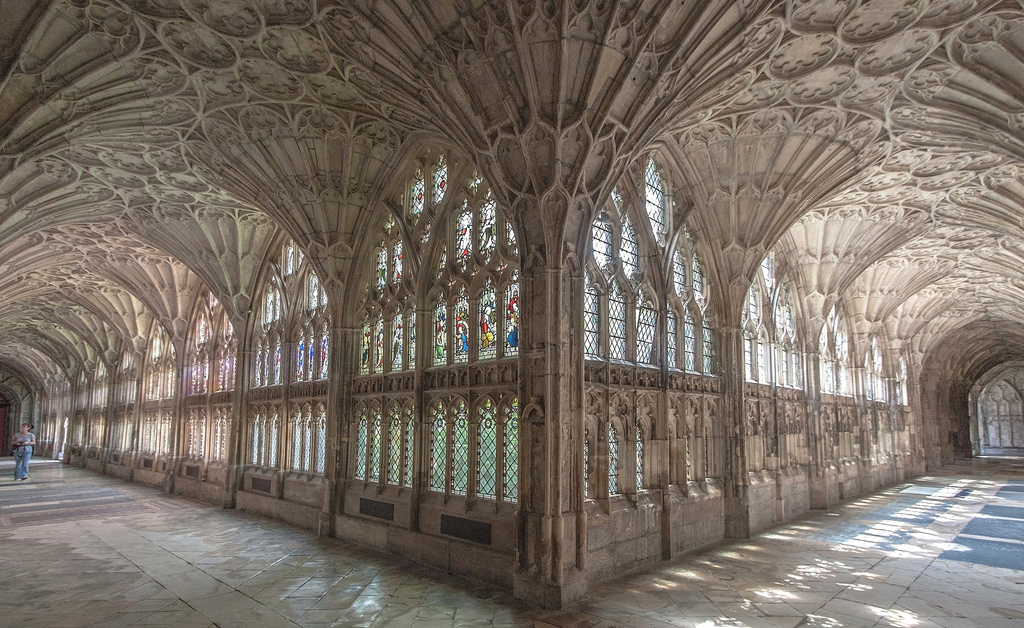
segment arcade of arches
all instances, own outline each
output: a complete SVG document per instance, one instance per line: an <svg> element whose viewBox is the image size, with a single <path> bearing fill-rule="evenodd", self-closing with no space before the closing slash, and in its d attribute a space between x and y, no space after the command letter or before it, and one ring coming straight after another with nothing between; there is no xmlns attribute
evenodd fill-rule
<svg viewBox="0 0 1024 628"><path fill-rule="evenodd" d="M551 607L581 598L591 583L728 538L743 538L777 523L976 453L1020 453L1024 444L1024 6L1017 0L490 1L312 0L43 0L4 3L0 32L0 379L9 432L21 418L36 424L42 455L183 495L272 517L509 587L518 597Z"/></svg>

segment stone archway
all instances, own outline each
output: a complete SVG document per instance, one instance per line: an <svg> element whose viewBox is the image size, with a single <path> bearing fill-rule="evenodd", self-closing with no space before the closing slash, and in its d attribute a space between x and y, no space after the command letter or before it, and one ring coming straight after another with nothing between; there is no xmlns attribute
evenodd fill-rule
<svg viewBox="0 0 1024 628"><path fill-rule="evenodd" d="M1024 364L1015 363L1002 366L989 372L977 382L971 392L972 434L972 447L974 455L1005 455L1024 456Z"/></svg>

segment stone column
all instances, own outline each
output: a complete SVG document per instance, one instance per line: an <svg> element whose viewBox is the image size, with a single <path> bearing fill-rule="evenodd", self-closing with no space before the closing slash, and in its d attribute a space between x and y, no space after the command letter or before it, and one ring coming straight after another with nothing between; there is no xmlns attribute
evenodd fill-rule
<svg viewBox="0 0 1024 628"><path fill-rule="evenodd" d="M560 608L581 598L587 591L587 580L581 564L586 522L582 501L582 461L584 420L583 397L583 357L580 326L575 324L581 317L583 281L579 273L575 273L553 253L548 264L544 265L542 251L535 250L528 257L522 273L521 296L524 311L520 351L521 416L520 421L520 470L521 486L517 519L517 552L512 586L516 597L537 602L548 608Z"/></svg>
<svg viewBox="0 0 1024 628"><path fill-rule="evenodd" d="M324 494L319 523L319 535L324 536L336 536L336 524L339 514L343 512L350 451L350 439L353 408L351 383L358 370L358 357L360 329L342 326L340 308L336 308L332 316L332 321L328 370L327 414L328 418L328 451L333 453L326 458L324 473Z"/></svg>
<svg viewBox="0 0 1024 628"><path fill-rule="evenodd" d="M721 377L723 392L723 407L719 418L725 428L724 441L726 449L723 483L725 498L725 534L727 538L748 538L750 534L749 486L745 420L743 408L744 362L744 336L742 328L737 325L730 325L721 327L720 334L721 341L720 348Z"/></svg>

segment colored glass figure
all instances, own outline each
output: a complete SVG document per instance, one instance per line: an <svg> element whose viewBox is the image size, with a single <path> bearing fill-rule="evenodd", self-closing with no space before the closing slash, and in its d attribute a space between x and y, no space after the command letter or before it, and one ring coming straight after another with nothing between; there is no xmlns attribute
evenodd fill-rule
<svg viewBox="0 0 1024 628"><path fill-rule="evenodd" d="M477 454L476 495L491 498L496 497L497 461L497 431L495 417L495 407L491 399L486 399L479 410L479 422L477 432Z"/></svg>
<svg viewBox="0 0 1024 628"><path fill-rule="evenodd" d="M407 354L408 368L411 369L415 368L416 356L416 313L414 310L410 310L408 317L408 350Z"/></svg>
<svg viewBox="0 0 1024 628"><path fill-rule="evenodd" d="M327 323L324 323L320 335L320 357L319 380L327 379L329 364L330 335Z"/></svg>
<svg viewBox="0 0 1024 628"><path fill-rule="evenodd" d="M405 435L405 452L404 463L403 486L412 487L414 452L414 421L411 417L406 420ZM407 410L407 415L410 413Z"/></svg>
<svg viewBox="0 0 1024 628"><path fill-rule="evenodd" d="M403 270L403 243L399 241L394 244L393 251L393 259L392 282L398 284L402 278Z"/></svg>
<svg viewBox="0 0 1024 628"><path fill-rule="evenodd" d="M455 322L454 331L454 348L453 355L455 362L462 363L468 361L469 347L469 307L468 300L463 286L460 291L454 307Z"/></svg>
<svg viewBox="0 0 1024 628"><path fill-rule="evenodd" d="M379 409L374 408L371 412L370 431L370 444L369 442L370 456L368 474L368 479L372 481L378 481L379 477L381 461L381 414Z"/></svg>
<svg viewBox="0 0 1024 628"><path fill-rule="evenodd" d="M618 282L614 282L612 292L609 298L609 351L611 359L626 360L626 305L624 296Z"/></svg>
<svg viewBox="0 0 1024 628"><path fill-rule="evenodd" d="M600 330L599 299L598 294L588 274L585 274L584 306L584 347L585 355L589 357L600 357Z"/></svg>
<svg viewBox="0 0 1024 628"><path fill-rule="evenodd" d="M363 325L363 334L361 352L361 356L360 369L361 373L366 374L370 373L370 360L371 334L369 323Z"/></svg>
<svg viewBox="0 0 1024 628"><path fill-rule="evenodd" d="M285 254L285 276L289 276L295 272L295 247L294 243L288 243Z"/></svg>
<svg viewBox="0 0 1024 628"><path fill-rule="evenodd" d="M374 372L379 373L383 372L383 364L385 352L384 330L383 317L378 317L375 326L375 344L374 367Z"/></svg>
<svg viewBox="0 0 1024 628"><path fill-rule="evenodd" d="M263 347L257 349L255 357L254 380L254 387L260 387L264 386L264 377L265 371L264 367L265 361L265 355Z"/></svg>
<svg viewBox="0 0 1024 628"><path fill-rule="evenodd" d="M414 216L418 216L423 211L424 205L425 182L422 170L417 169L415 176L411 194L412 194L411 212Z"/></svg>
<svg viewBox="0 0 1024 628"><path fill-rule="evenodd" d="M456 494L466 494L468 485L469 429L468 414L465 401L457 400L455 406L455 412L453 428L452 463L452 492Z"/></svg>
<svg viewBox="0 0 1024 628"><path fill-rule="evenodd" d="M488 199L481 209L479 230L480 234L479 251L483 256L486 261L489 261L496 245L496 228L495 224L496 208L496 204L494 200Z"/></svg>
<svg viewBox="0 0 1024 628"><path fill-rule="evenodd" d="M619 464L618 439L615 427L609 423L608 430L608 489L609 495L616 494L620 492L618 481Z"/></svg>
<svg viewBox="0 0 1024 628"><path fill-rule="evenodd" d="M325 410L321 406L316 425L316 437L317 441L316 452L316 464L314 472L319 474L323 474L325 470L326 450L326 426L327 426Z"/></svg>
<svg viewBox="0 0 1024 628"><path fill-rule="evenodd" d="M376 288L378 292L382 290L386 283L388 274L387 263L387 251L383 246L378 250L377 279Z"/></svg>
<svg viewBox="0 0 1024 628"><path fill-rule="evenodd" d="M621 243L620 250L620 257L625 274L631 278L636 276L639 272L637 236L628 216L623 222Z"/></svg>
<svg viewBox="0 0 1024 628"><path fill-rule="evenodd" d="M445 492L445 485L447 461L446 456L447 447L446 438L446 425L444 407L441 401L437 401L433 414L433 427L431 445L431 490Z"/></svg>
<svg viewBox="0 0 1024 628"><path fill-rule="evenodd" d="M393 337L392 341L391 362L391 371L402 371L403 330L402 319L402 314L398 313L393 317L392 331Z"/></svg>
<svg viewBox="0 0 1024 628"><path fill-rule="evenodd" d="M435 306L434 319L434 341L433 366L442 366L446 364L447 356L447 308L442 295L439 295Z"/></svg>
<svg viewBox="0 0 1024 628"><path fill-rule="evenodd" d="M423 232L421 238L421 243L425 244L430 240L430 235L431 223L426 221L423 227Z"/></svg>
<svg viewBox="0 0 1024 628"><path fill-rule="evenodd" d="M391 419L390 417L388 438L387 483L393 485L398 485L400 481L401 466L402 462L401 455L402 442L401 435L401 422L399 416L399 409L393 406L390 410Z"/></svg>
<svg viewBox="0 0 1024 628"><path fill-rule="evenodd" d="M505 226L506 245L513 256L518 257L519 253L515 232L511 222L506 221Z"/></svg>
<svg viewBox="0 0 1024 628"><path fill-rule="evenodd" d="M685 295L686 285L686 261L682 250L679 248L673 258L673 283L676 294L681 297Z"/></svg>
<svg viewBox="0 0 1024 628"><path fill-rule="evenodd" d="M706 318L702 324L702 334L703 350L702 354L703 366L703 372L706 374L712 374L713 358L712 330Z"/></svg>
<svg viewBox="0 0 1024 628"><path fill-rule="evenodd" d="M471 256L472 238L472 214L464 203L463 210L457 217L456 234L456 245L455 264L462 270L466 269Z"/></svg>
<svg viewBox="0 0 1024 628"><path fill-rule="evenodd" d="M646 299L642 297L637 312L637 361L644 364L652 364L654 340L656 320L656 313Z"/></svg>
<svg viewBox="0 0 1024 628"><path fill-rule="evenodd" d="M663 179L653 159L649 159L645 173L645 207L655 235L659 236L665 232L665 188Z"/></svg>
<svg viewBox="0 0 1024 628"><path fill-rule="evenodd" d="M643 489L645 485L644 478L644 447L643 432L641 427L637 424L636 431L636 439L635 443L636 453L636 487L638 491Z"/></svg>
<svg viewBox="0 0 1024 628"><path fill-rule="evenodd" d="M479 186L483 181L483 176L475 170L469 183L470 188L475 194L477 191Z"/></svg>
<svg viewBox="0 0 1024 628"><path fill-rule="evenodd" d="M603 216L599 216L592 226L591 237L592 251L594 260L597 265L602 268L606 268L610 265L612 258L612 236L611 225Z"/></svg>
<svg viewBox="0 0 1024 628"><path fill-rule="evenodd" d="M503 487L502 494L505 501L516 501L518 496L518 466L519 458L518 453L519 449L518 436L518 414L519 410L518 399L513 397L510 403L506 404L505 409L503 436Z"/></svg>
<svg viewBox="0 0 1024 628"><path fill-rule="evenodd" d="M676 315L671 311L667 313L666 322L667 353L666 358L667 363L670 368L677 368L677 326Z"/></svg>
<svg viewBox="0 0 1024 628"><path fill-rule="evenodd" d="M584 493L584 497L590 497L590 472L591 466L589 429L585 427L583 444L584 470L584 480L583 485Z"/></svg>
<svg viewBox="0 0 1024 628"><path fill-rule="evenodd" d="M366 475L368 426L365 409L361 414L358 426L357 443L356 466L355 477L359 479L365 479Z"/></svg>
<svg viewBox="0 0 1024 628"><path fill-rule="evenodd" d="M316 362L316 345L314 331L310 328L306 339L307 351L307 357L304 375L304 379L309 380L314 379L316 371L315 372Z"/></svg>
<svg viewBox="0 0 1024 628"><path fill-rule="evenodd" d="M281 355L281 341L279 338L275 344L273 360L273 381L274 385L280 385L282 382Z"/></svg>
<svg viewBox="0 0 1024 628"><path fill-rule="evenodd" d="M495 334L497 330L495 289L489 278L480 295L479 301L480 317L479 324L480 328L478 357L482 359L495 357L497 345Z"/></svg>
<svg viewBox="0 0 1024 628"><path fill-rule="evenodd" d="M519 341L519 295L518 272L513 272L512 278L513 282L506 287L505 292L505 356L511 356L516 355L518 351Z"/></svg>
<svg viewBox="0 0 1024 628"><path fill-rule="evenodd" d="M444 196L447 184L447 167L443 154L439 159L434 174L434 203L436 204L440 202Z"/></svg>
<svg viewBox="0 0 1024 628"><path fill-rule="evenodd" d="M694 321L688 312L684 319L684 368L688 371L695 371L697 366L696 361L696 338Z"/></svg>
<svg viewBox="0 0 1024 628"><path fill-rule="evenodd" d="M296 356L295 381L302 381L304 378L305 354L305 340L303 336L299 337Z"/></svg>

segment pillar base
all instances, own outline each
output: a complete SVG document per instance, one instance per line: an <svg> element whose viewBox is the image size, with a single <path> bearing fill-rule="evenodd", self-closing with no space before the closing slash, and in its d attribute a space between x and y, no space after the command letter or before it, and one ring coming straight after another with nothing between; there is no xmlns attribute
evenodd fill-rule
<svg viewBox="0 0 1024 628"><path fill-rule="evenodd" d="M513 575L513 593L515 598L552 610L563 609L573 605L581 600L586 596L588 589L588 580L585 573L575 568L563 574L561 583L543 582L541 574L524 570L517 570Z"/></svg>

